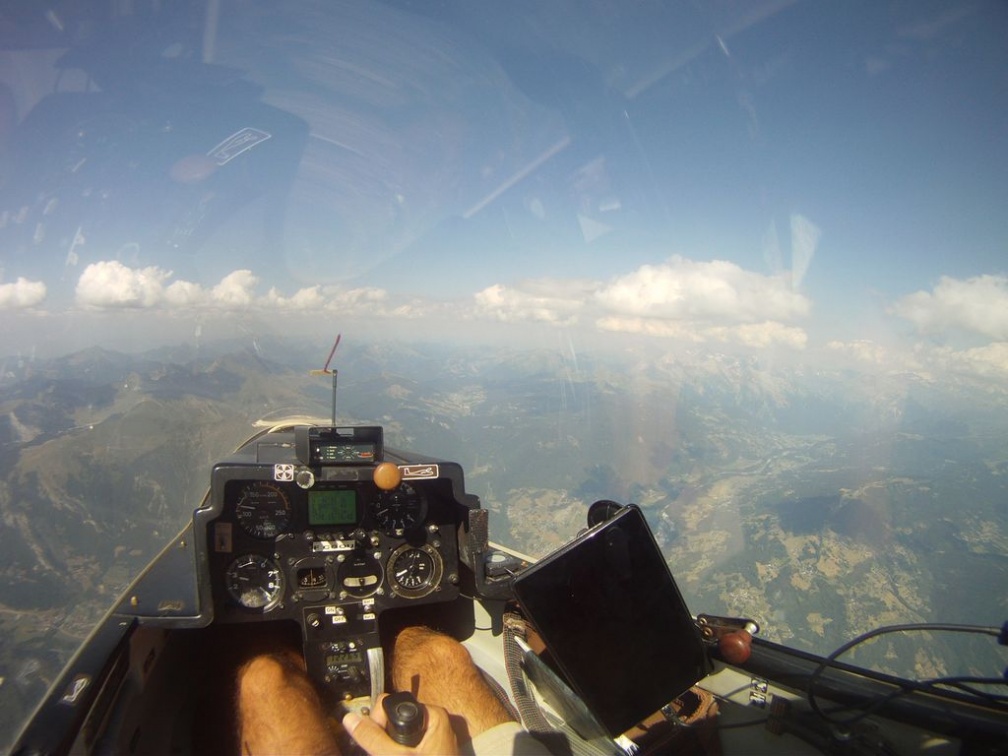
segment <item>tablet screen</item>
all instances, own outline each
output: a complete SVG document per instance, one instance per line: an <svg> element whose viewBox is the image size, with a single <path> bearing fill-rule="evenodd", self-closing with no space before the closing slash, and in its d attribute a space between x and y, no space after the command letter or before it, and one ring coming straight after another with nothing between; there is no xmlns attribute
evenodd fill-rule
<svg viewBox="0 0 1008 756"><path fill-rule="evenodd" d="M567 681L613 738L661 708L705 676L710 668L700 635L640 510L631 505L517 576L514 590L527 618L533 623Z"/></svg>

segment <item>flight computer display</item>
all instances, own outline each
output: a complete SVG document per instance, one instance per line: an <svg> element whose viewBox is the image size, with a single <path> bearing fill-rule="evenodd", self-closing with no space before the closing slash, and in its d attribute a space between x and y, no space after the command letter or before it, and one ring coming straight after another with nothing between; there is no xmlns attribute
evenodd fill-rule
<svg viewBox="0 0 1008 756"><path fill-rule="evenodd" d="M315 466L371 465L381 462L383 458L383 429L379 426L357 426L337 427L303 426L295 429L295 449L298 460L304 464Z"/></svg>
<svg viewBox="0 0 1008 756"><path fill-rule="evenodd" d="M357 463L369 463L375 461L376 451L376 445L372 442L316 442L311 448L312 460L320 464Z"/></svg>
<svg viewBox="0 0 1008 756"><path fill-rule="evenodd" d="M344 526L357 524L357 495L355 489L322 489L308 491L308 523L313 526Z"/></svg>

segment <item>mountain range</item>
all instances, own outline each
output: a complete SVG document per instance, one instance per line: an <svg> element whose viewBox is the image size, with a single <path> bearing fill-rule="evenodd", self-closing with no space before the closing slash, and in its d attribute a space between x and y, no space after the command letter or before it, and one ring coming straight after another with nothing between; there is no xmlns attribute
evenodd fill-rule
<svg viewBox="0 0 1008 756"><path fill-rule="evenodd" d="M754 616L769 638L823 654L874 625L913 621L1000 622L1008 611L1002 588L1008 581L1008 411L1003 398L906 374L875 375L763 365L756 358L687 354L633 360L552 352L379 343L339 351L338 422L382 424L388 445L462 463L468 486L490 511L492 539L539 557L584 528L586 505L602 497L641 505L693 612ZM94 348L46 361L9 357L0 362L0 528L0 741L17 726L82 639L139 570L187 523L207 488L212 465L252 433L254 421L306 414L327 422L331 380L308 374L320 362L312 344L256 342L158 350L133 356ZM899 675L991 671L988 648L898 638L862 651L852 659Z"/></svg>

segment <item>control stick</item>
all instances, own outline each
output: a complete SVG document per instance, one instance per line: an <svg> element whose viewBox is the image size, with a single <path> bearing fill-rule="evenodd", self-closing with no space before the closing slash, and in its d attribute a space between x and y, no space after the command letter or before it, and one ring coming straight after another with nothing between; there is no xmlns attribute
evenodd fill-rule
<svg viewBox="0 0 1008 756"><path fill-rule="evenodd" d="M413 747L419 743L423 736L425 729L425 711L423 707L410 692L398 692L386 696L382 703L388 720L386 730L389 736L396 742L402 745Z"/></svg>

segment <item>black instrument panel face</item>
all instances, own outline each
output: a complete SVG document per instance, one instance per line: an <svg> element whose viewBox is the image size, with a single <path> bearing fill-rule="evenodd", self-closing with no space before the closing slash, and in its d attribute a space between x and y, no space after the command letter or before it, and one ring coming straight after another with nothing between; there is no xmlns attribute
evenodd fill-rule
<svg viewBox="0 0 1008 756"><path fill-rule="evenodd" d="M374 499L375 494L367 489L374 485L346 483L327 483L305 490L289 483L264 480L233 480L226 483L224 497L224 515L218 522L229 522L228 514L233 514L233 520L246 535L259 540L270 541L296 534L303 534L314 528L336 528L352 530L364 522L368 503Z"/></svg>
<svg viewBox="0 0 1008 756"><path fill-rule="evenodd" d="M203 540L197 546L201 597L212 605L213 623L297 622L301 630L307 672L334 702L373 694L372 683L382 679L380 621L383 612L457 600L460 595L459 529L472 505L464 490L459 466L448 461L398 465L400 482L388 491L374 483L375 472L385 461L380 427L328 428L297 426L291 431L268 433L213 469L209 505L196 511L193 524Z"/></svg>
<svg viewBox="0 0 1008 756"><path fill-rule="evenodd" d="M293 482L248 476L225 481L220 515L208 525L208 549L216 618L225 621L249 621L293 615L303 602L353 603L370 598L376 610L414 602L450 600L457 596L458 560L455 530L459 515L448 482L436 479L404 481L392 491L381 490L371 481L320 481L305 490Z"/></svg>

